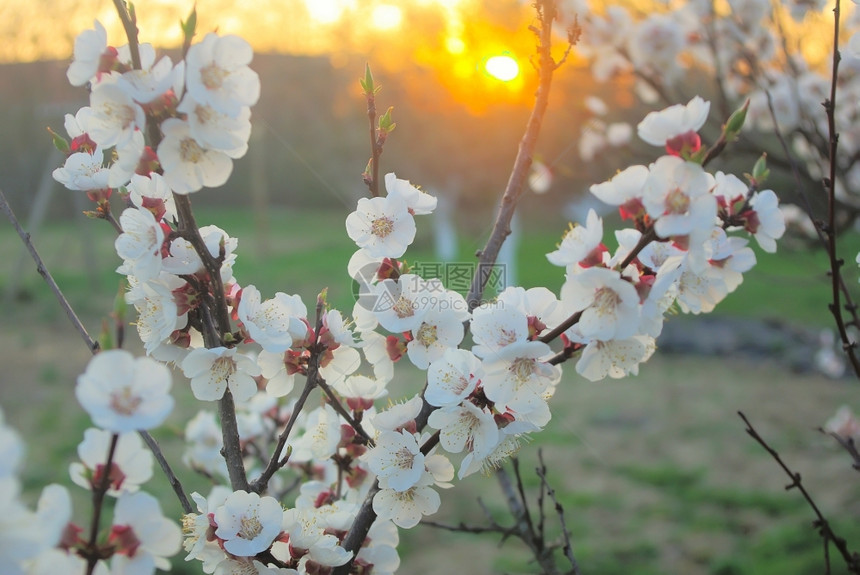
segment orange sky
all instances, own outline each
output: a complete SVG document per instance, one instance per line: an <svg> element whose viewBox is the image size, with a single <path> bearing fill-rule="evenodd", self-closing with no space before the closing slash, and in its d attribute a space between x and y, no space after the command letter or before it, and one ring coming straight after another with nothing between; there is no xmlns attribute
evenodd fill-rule
<svg viewBox="0 0 860 575"><path fill-rule="evenodd" d="M466 29L492 19L491 11L482 9L480 0L197 0L199 30L239 34L250 40L257 51L305 54L337 53L347 50L361 50L387 43L394 49L404 42L415 44L418 37L432 36L432 43L454 54L475 48L465 42ZM111 0L0 0L0 62L69 58L76 33L91 26L93 19L98 19L108 28L109 42L118 45L125 41ZM178 21L185 18L193 5L192 1L160 0L140 0L136 3L141 40L165 47L177 46L182 41ZM494 2L489 5L504 6L503 11L528 17L529 5L512 0L508 2ZM473 29L468 33L475 39Z"/></svg>
<svg viewBox="0 0 860 575"><path fill-rule="evenodd" d="M435 72L435 81L445 86L455 99L479 104L486 101L531 101L529 57L534 53L535 36L527 30L535 15L529 2L514 0L197 0L198 38L208 31L239 34L250 41L258 53L271 52L328 56L335 67L345 66L357 56L385 74L418 69ZM0 63L71 59L75 36L98 20L107 28L109 44L118 46L127 43L112 0L0 0ZM190 0L139 0L135 3L141 40L165 49L181 45L180 19L186 19L194 2ZM503 82L489 74L486 62L501 55L509 58L498 75L510 72L510 66L518 67L521 73Z"/></svg>

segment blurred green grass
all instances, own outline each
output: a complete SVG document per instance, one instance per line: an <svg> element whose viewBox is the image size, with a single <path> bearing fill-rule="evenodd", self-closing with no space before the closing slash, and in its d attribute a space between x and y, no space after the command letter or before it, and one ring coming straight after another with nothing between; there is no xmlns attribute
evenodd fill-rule
<svg viewBox="0 0 860 575"><path fill-rule="evenodd" d="M860 544L860 525L839 519L856 510L858 490L846 462L810 430L855 394L839 382L791 375L773 366L731 365L717 359L666 358L657 356L632 381L588 384L569 371L553 404L553 422L534 441L550 453L551 478L567 513L576 556L586 574L702 573L728 575L822 572L821 545L810 526L811 514L796 494L782 492L784 481L765 454L745 440L733 413L737 408L765 411L784 448L814 469L797 469L820 481L843 536ZM88 421L71 394L74 377L83 370L87 354L29 260L19 280L21 296L6 306L0 361L5 367L0 394L8 419L23 433L30 448L24 479L31 500L41 486L54 481L68 483L66 470ZM345 266L355 247L345 233L343 212L272 209L262 217L246 210L197 209L199 225L216 224L240 239L235 274L241 283L253 283L267 296L277 291L300 294L310 307L320 289L329 287L329 303L349 314L353 300ZM829 328L827 261L821 251L782 245L778 254L763 254L756 246L758 265L746 275L742 286L717 308L717 314L780 320ZM33 238L53 275L94 334L119 287L111 229L103 222L86 222L92 243L82 244L78 223L52 223ZM432 573L440 549L465 557L472 573L535 571L517 542L497 548L495 540L418 528L403 534L404 572ZM557 292L563 281L563 270L550 265L543 256L559 241L567 223L555 213L543 219L524 218L517 260L519 283L527 287L544 285ZM486 497L488 507L503 521L503 504L491 480L477 477L443 495L442 518L449 522L482 522L475 498ZM201 406L177 383L178 410L156 436L175 461L179 461L183 425ZM10 226L1 226L0 239L0 294L5 294L22 249ZM419 236L407 255L410 261L435 261L428 218L418 218ZM860 236L851 233L841 238L848 286L856 285ZM457 261L472 262L487 230L461 230ZM180 513L166 482L158 476L148 488L158 494L170 514ZM188 490L207 490L206 481L176 464ZM523 450L524 470L534 466L534 445ZM78 521L86 521L86 499L77 492ZM179 558L175 562L175 573L198 572ZM392 394L404 395L417 384L410 380ZM534 490L538 478L526 473L526 487Z"/></svg>

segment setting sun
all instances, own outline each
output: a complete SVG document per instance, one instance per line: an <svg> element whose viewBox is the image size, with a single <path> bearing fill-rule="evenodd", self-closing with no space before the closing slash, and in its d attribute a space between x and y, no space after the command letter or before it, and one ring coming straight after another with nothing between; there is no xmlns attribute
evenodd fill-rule
<svg viewBox="0 0 860 575"><path fill-rule="evenodd" d="M338 21L342 16L345 9L352 7L353 2L346 0L305 0L305 6L311 18L316 22L320 24L332 24Z"/></svg>
<svg viewBox="0 0 860 575"><path fill-rule="evenodd" d="M372 16L373 25L378 29L385 30L393 29L398 27L402 20L402 12L400 8L394 5L388 4L381 4L374 9Z"/></svg>
<svg viewBox="0 0 860 575"><path fill-rule="evenodd" d="M491 76L504 82L510 81L516 78L519 73L519 66L516 60L512 57L508 55L501 55L488 58L484 66L485 71Z"/></svg>

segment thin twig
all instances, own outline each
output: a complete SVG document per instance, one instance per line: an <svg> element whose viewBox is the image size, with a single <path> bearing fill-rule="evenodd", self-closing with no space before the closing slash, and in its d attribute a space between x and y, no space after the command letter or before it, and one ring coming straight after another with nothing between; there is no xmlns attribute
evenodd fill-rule
<svg viewBox="0 0 860 575"><path fill-rule="evenodd" d="M321 376L317 374L316 379L316 383L329 399L329 403L333 408L367 443L369 447L373 447L374 443L372 438L364 429L360 423L353 418L349 412L343 406L331 388Z"/></svg>
<svg viewBox="0 0 860 575"><path fill-rule="evenodd" d="M836 128L835 120L838 74L838 69L841 56L838 48L840 15L840 0L836 0L834 8L834 42L832 64L831 86L829 99L823 103L827 115L829 148L828 147L829 169L829 176L824 183L828 196L828 222L826 232L828 243L827 250L830 262L831 284L831 295L832 299L830 310L835 320L844 349L852 365L856 376L860 379L860 360L856 352L856 344L848 334L842 314L842 308L840 304L841 293L840 288L841 267L845 262L837 256L837 245L835 221L836 202L835 195L835 187L838 158L837 157L839 135Z"/></svg>
<svg viewBox="0 0 860 575"><path fill-rule="evenodd" d="M830 436L839 443L839 445L849 453L853 460L853 469L860 471L860 454L854 441L851 437L846 438L837 433L818 427L818 431Z"/></svg>
<svg viewBox="0 0 860 575"><path fill-rule="evenodd" d="M563 549L564 554L570 563L573 575L579 575L581 572L572 550L571 537L566 524L563 507L557 499L554 490L549 484L546 478L546 466L543 459L542 450L538 449L538 456L540 466L536 470L537 474L541 480L541 484L545 487L548 495L553 502L557 513L562 530L564 544Z"/></svg>
<svg viewBox="0 0 860 575"><path fill-rule="evenodd" d="M185 513L191 513L193 509L185 493L180 481L176 476L163 454L156 440L145 430L140 430L138 433L147 445L157 460L175 493L178 498Z"/></svg>
<svg viewBox="0 0 860 575"><path fill-rule="evenodd" d="M777 451L770 446L758 433L744 414L739 410L738 414L746 425L745 431L770 454L792 481L785 486L785 490L798 489L816 516L814 524L819 534L825 541L832 542L840 553L848 568L849 572L860 574L860 557L857 553L853 553L848 549L846 541L835 533L811 496L802 483L800 474L793 472L781 458ZM826 556L828 563L829 570L829 556Z"/></svg>
<svg viewBox="0 0 860 575"><path fill-rule="evenodd" d="M531 166L538 138L548 104L553 75L559 64L553 60L551 52L552 23L556 16L555 2L549 0L539 0L536 5L540 21L540 28L534 31L538 36L537 52L539 79L534 105L518 149L514 165L501 200L497 217L490 236L484 248L479 253L478 272L474 274L466 300L470 311L476 308L479 304L490 274L480 273L495 264L503 243L511 231L510 225Z"/></svg>
<svg viewBox="0 0 860 575"><path fill-rule="evenodd" d="M790 150L780 127L770 92L765 90L769 111L774 127L774 132L789 164L796 187L795 191L804 203L804 208L812 223L822 247L826 250L828 249L829 241L820 221L814 215L812 205L804 187L796 160ZM839 274L840 289L845 302L843 309L851 315L851 324L860 329L860 316L858 316L858 307L855 303L843 276Z"/></svg>
<svg viewBox="0 0 860 575"><path fill-rule="evenodd" d="M42 276L69 319L91 352L96 353L99 349L99 343L91 337L69 302L48 270L31 240L30 234L22 228L1 188L0 191L0 208L6 215L37 265L37 271Z"/></svg>
<svg viewBox="0 0 860 575"><path fill-rule="evenodd" d="M447 531L469 533L473 534L494 533L499 533L505 536L513 534L515 527L510 527L506 528L498 525L492 525L488 527L468 525L462 522L456 525L450 525L428 520L421 520L421 525Z"/></svg>
<svg viewBox="0 0 860 575"><path fill-rule="evenodd" d="M526 500L516 462L514 457L514 468L517 478L518 489L514 487L508 474L502 466L496 470L496 476L505 498L510 512L515 521L516 535L531 551L544 574L553 574L558 572L553 560L551 552L547 550L543 541L538 539L534 531L533 524L526 505Z"/></svg>
<svg viewBox="0 0 860 575"><path fill-rule="evenodd" d="M0 189L0 208L7 216L30 253L37 265L37 270L47 283L91 353L97 353L101 350L98 342L91 337L73 309L67 299L54 280L37 251L31 240L30 235L22 229L3 192ZM186 513L192 510L181 484L170 467L158 445L146 431L138 432L144 440L163 469L181 504Z"/></svg>
<svg viewBox="0 0 860 575"><path fill-rule="evenodd" d="M370 174L365 173L365 181L368 187L372 197L379 197L379 162L382 152L382 146L377 136L377 126L376 128L377 116L375 98L375 88L371 87L370 91L366 94L367 106L367 114L369 126L369 136L371 151L371 158L369 164L371 170ZM368 66L367 70L370 70Z"/></svg>

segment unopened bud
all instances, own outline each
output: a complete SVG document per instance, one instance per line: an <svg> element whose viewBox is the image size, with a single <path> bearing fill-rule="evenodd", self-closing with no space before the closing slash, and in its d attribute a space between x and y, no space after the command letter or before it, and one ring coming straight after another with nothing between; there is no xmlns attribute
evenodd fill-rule
<svg viewBox="0 0 860 575"><path fill-rule="evenodd" d="M114 299L113 314L116 321L124 324L126 318L128 305L125 299L125 293L126 289L125 280L120 280L117 294Z"/></svg>
<svg viewBox="0 0 860 575"><path fill-rule="evenodd" d="M740 109L734 111L726 123L725 130L727 137L736 136L741 130L745 121L748 108L750 103L748 98Z"/></svg>
<svg viewBox="0 0 860 575"><path fill-rule="evenodd" d="M103 319L100 333L98 339L99 348L103 351L114 349L114 344L112 331L107 320Z"/></svg>
<svg viewBox="0 0 860 575"><path fill-rule="evenodd" d="M195 4L186 21L180 21L180 25L183 33L185 43L190 45L192 39L196 31L197 19L196 4Z"/></svg>
<svg viewBox="0 0 860 575"><path fill-rule="evenodd" d="M372 157L368 162L362 176L364 183L368 186L372 184L372 170L373 162Z"/></svg>
<svg viewBox="0 0 860 575"><path fill-rule="evenodd" d="M47 129L52 137L53 144L58 150L64 154L68 155L70 152L70 147L68 142L66 139L55 132L49 127Z"/></svg>
<svg viewBox="0 0 860 575"><path fill-rule="evenodd" d="M766 164L766 153L763 154L756 162L753 168L752 175L751 174L752 181L756 186L760 186L766 181L769 176L770 172Z"/></svg>
<svg viewBox="0 0 860 575"><path fill-rule="evenodd" d="M389 134L395 129L396 125L392 118L393 107L389 107L387 111L379 119L379 131L383 134Z"/></svg>
<svg viewBox="0 0 860 575"><path fill-rule="evenodd" d="M362 88L364 90L365 96L369 98L373 96L377 93L379 89L375 86L369 63L366 64L365 74L364 78L360 79L359 81Z"/></svg>

